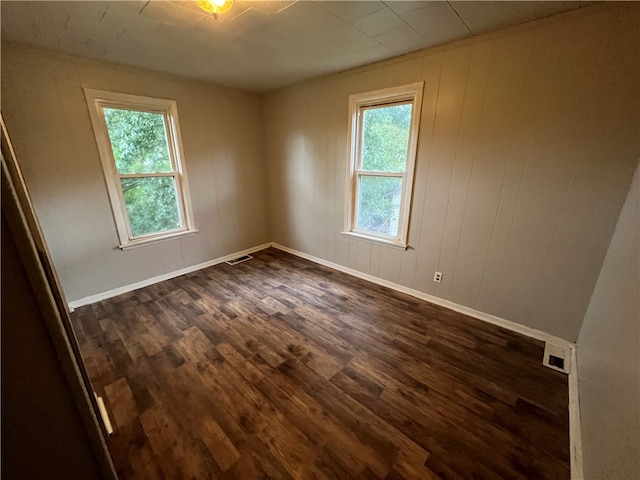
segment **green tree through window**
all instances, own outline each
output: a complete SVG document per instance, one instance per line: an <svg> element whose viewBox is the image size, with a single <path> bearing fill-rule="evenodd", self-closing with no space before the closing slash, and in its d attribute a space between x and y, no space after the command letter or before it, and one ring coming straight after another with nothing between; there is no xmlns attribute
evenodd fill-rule
<svg viewBox="0 0 640 480"><path fill-rule="evenodd" d="M174 100L155 98L100 90L84 89L101 161L120 249L124 249L198 233L195 229L181 144L177 105Z"/></svg>
<svg viewBox="0 0 640 480"><path fill-rule="evenodd" d="M366 109L363 114L363 137L362 170L401 172L405 170L406 166L412 108L411 103L391 106Z"/></svg>
<svg viewBox="0 0 640 480"><path fill-rule="evenodd" d="M412 104L395 105L370 108L363 110L361 166L362 173L359 179L359 188L357 224L359 229L385 235L397 236L398 230L400 200L403 184L402 177L375 176L375 172L404 172L406 168L412 109Z"/></svg>
<svg viewBox="0 0 640 480"><path fill-rule="evenodd" d="M158 113L108 108L103 108L104 113L113 153L118 173L140 173L171 172L171 163L168 148L163 115Z"/></svg>
<svg viewBox="0 0 640 480"><path fill-rule="evenodd" d="M349 95L350 136L349 141L350 151L345 216L345 235L377 242L398 248L407 248L411 202L423 88L423 82Z"/></svg>
<svg viewBox="0 0 640 480"><path fill-rule="evenodd" d="M103 109L113 155L128 216L132 237L182 228L175 177L172 173L172 165L165 127L164 115L159 113L111 108Z"/></svg>

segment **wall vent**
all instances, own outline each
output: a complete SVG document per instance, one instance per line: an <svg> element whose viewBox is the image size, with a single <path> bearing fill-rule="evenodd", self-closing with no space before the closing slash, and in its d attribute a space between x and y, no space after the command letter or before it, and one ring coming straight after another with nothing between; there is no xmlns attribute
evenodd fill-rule
<svg viewBox="0 0 640 480"><path fill-rule="evenodd" d="M243 256L233 259L226 261L227 264L231 265L235 265L242 262L249 260L253 258L251 255L243 255Z"/></svg>
<svg viewBox="0 0 640 480"><path fill-rule="evenodd" d="M571 352L569 346L563 346L550 343L546 343L544 352L543 365L558 371L569 374L571 370Z"/></svg>

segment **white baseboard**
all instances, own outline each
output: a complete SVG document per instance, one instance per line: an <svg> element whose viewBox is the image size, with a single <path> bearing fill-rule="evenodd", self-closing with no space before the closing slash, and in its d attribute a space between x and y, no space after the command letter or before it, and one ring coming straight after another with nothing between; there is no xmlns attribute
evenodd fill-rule
<svg viewBox="0 0 640 480"><path fill-rule="evenodd" d="M538 330L483 312L392 282L319 258L274 242L268 242L242 251L236 252L202 263L164 274L150 278L131 284L69 302L68 305L71 312L76 308L110 298L157 283L221 263L225 261L272 247L316 263L409 295L507 329L523 335L543 341L570 348L574 347L574 343L548 333Z"/></svg>
<svg viewBox="0 0 640 480"><path fill-rule="evenodd" d="M571 349L571 358L572 368L569 377L569 427L571 470L571 480L584 480L580 416L578 377L577 350L577 345Z"/></svg>
<svg viewBox="0 0 640 480"><path fill-rule="evenodd" d="M76 308L120 295L141 288L170 279L224 262L238 257L256 252L270 247L272 243L266 243L242 251L236 252L202 263L171 272L150 278L131 284L120 287L104 292L82 298L68 303L71 312Z"/></svg>
<svg viewBox="0 0 640 480"><path fill-rule="evenodd" d="M499 317L476 310L432 295L361 272L296 250L279 244L274 242L272 246L283 251L325 266L394 290L461 313L535 339L571 348L574 343L548 333L525 326Z"/></svg>

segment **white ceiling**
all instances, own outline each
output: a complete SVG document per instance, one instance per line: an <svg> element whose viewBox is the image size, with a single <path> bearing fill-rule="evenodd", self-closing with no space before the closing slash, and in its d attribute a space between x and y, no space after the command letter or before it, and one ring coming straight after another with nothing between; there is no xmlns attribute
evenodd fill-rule
<svg viewBox="0 0 640 480"><path fill-rule="evenodd" d="M206 80L251 91L262 92L428 47L513 25L583 6L589 2L523 2L509 1L491 2L459 1L256 1L237 0L231 10L217 20L200 10L192 1L13 1L1 0L2 39L40 46L85 57L97 58L116 63Z"/></svg>

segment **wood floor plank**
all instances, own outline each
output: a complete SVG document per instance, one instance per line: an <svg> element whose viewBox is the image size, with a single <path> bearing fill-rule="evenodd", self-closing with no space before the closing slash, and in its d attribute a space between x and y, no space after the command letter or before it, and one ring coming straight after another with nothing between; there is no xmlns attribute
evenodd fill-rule
<svg viewBox="0 0 640 480"><path fill-rule="evenodd" d="M107 441L121 480L222 479L226 480L303 479L433 480L440 479L569 479L568 396L566 376L542 366L543 343L273 249L255 253L253 260L233 266L217 265L77 309L71 318L94 390L103 396L116 431Z"/></svg>
<svg viewBox="0 0 640 480"><path fill-rule="evenodd" d="M117 445L124 450L126 450L127 457L131 470L125 473L119 469L118 472L120 480L145 478L157 480L163 480L166 478L159 465L157 456L152 449L148 439L139 420L139 418L119 429L114 435L129 440L126 442L111 442L112 445ZM118 466L122 462L116 462Z"/></svg>
<svg viewBox="0 0 640 480"><path fill-rule="evenodd" d="M221 474L215 463L202 443L189 435L185 435L181 427L170 413L159 407L155 406L141 414L140 420L147 437L166 478L211 479L220 478Z"/></svg>
<svg viewBox="0 0 640 480"><path fill-rule="evenodd" d="M137 418L137 407L131 390L127 382L126 378L123 377L115 382L105 386L105 394L112 411L116 427L122 427L133 420Z"/></svg>
<svg viewBox="0 0 640 480"><path fill-rule="evenodd" d="M382 479L389 470L389 464L384 455L370 446L362 443L352 432L342 426L339 421L323 409L312 397L284 382L280 382L276 386L271 380L278 380L270 377L263 380L256 385L260 390L276 407L286 418L293 422L318 450L322 450L321 457L331 454L335 457L348 454L352 462L345 467L354 475L358 474L366 467L377 473Z"/></svg>
<svg viewBox="0 0 640 480"><path fill-rule="evenodd" d="M223 479L246 480L262 480L266 479L293 480L293 478L275 458L263 443L256 438L250 438L240 449L241 461L236 462L224 475Z"/></svg>
<svg viewBox="0 0 640 480"><path fill-rule="evenodd" d="M240 454L220 426L212 419L209 418L202 421L202 437L204 442L212 456L222 471L226 471L236 463L240 458Z"/></svg>

